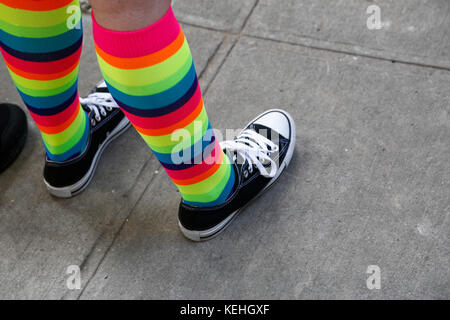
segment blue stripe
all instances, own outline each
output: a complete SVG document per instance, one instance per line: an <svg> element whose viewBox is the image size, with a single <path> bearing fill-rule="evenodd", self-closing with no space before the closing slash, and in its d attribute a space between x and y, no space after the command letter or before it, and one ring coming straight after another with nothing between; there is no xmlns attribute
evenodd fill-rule
<svg viewBox="0 0 450 320"><path fill-rule="evenodd" d="M151 109L145 110L132 107L115 98L118 105L126 111L134 115L145 118L162 116L173 112L184 106L192 97L195 93L197 89L198 85L198 81L196 78L190 89L186 93L183 97L171 104L159 109ZM111 88L108 86L109 90Z"/></svg>
<svg viewBox="0 0 450 320"><path fill-rule="evenodd" d="M18 37L10 34L0 29L0 41L5 45L9 47L13 48L18 51L29 53L35 53L39 54L52 52L61 50L71 46L75 43L79 42L82 36L82 25L81 21L75 28L64 33L53 37L43 38L32 38Z"/></svg>
<svg viewBox="0 0 450 320"><path fill-rule="evenodd" d="M183 200L184 203L191 206L202 207L212 207L220 205L224 203L232 193L234 191L235 181L236 181L234 167L232 167L231 170L229 179L225 187L220 196L216 200L212 202L204 203L191 202Z"/></svg>
<svg viewBox="0 0 450 320"><path fill-rule="evenodd" d="M112 95L115 99L125 103L136 109L140 109L144 110L153 109L153 110L168 107L175 102L185 96L197 78L194 64L193 63L190 69L183 79L178 82L175 86L163 92L157 94L146 96L139 96L129 95L118 90L108 83L108 87Z"/></svg>
<svg viewBox="0 0 450 320"><path fill-rule="evenodd" d="M175 170L180 170L178 166L185 164L193 166L194 165L203 162L204 158L209 157L209 154L204 156L203 154L206 148L212 144L214 148L215 138L214 136L208 140L207 135L204 135L200 140L190 147L179 152L178 155L183 160L183 154L187 153L192 156L186 161L188 162L175 164L172 157L173 157L174 153L164 154L166 153L160 153L153 151L156 156L165 168L172 170L171 167L174 166L177 168ZM207 130L211 130L212 133L212 128L210 124Z"/></svg>
<svg viewBox="0 0 450 320"><path fill-rule="evenodd" d="M86 115L85 131L84 132L83 136L80 140L73 148L66 152L62 154L55 155L51 154L44 144L45 150L46 148L47 157L51 160L57 162L62 162L67 161L78 156L79 155L84 151L88 142L90 131L89 117Z"/></svg>
<svg viewBox="0 0 450 320"><path fill-rule="evenodd" d="M18 90L22 98L27 106L33 113L45 116L46 115L53 115L58 113L62 111L70 105L76 97L77 91L78 79L69 89L59 94L54 96L42 97L35 97L27 95Z"/></svg>
<svg viewBox="0 0 450 320"><path fill-rule="evenodd" d="M51 62L63 59L68 57L76 52L82 45L83 37L81 36L79 40L75 43L70 46L60 50L44 53L31 53L19 51L7 46L0 40L0 46L9 54L19 59L32 62Z"/></svg>

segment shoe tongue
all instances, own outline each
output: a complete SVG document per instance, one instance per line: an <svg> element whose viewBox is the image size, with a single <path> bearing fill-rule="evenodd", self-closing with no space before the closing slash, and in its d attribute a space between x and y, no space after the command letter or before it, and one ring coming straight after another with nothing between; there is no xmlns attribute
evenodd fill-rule
<svg viewBox="0 0 450 320"><path fill-rule="evenodd" d="M102 80L102 81L98 83L96 87L99 88L106 88L107 86L105 80Z"/></svg>
<svg viewBox="0 0 450 320"><path fill-rule="evenodd" d="M279 146L279 150L283 149L285 145L289 143L289 140L281 134L276 130L272 129L260 124L252 124L249 128L264 136L271 141Z"/></svg>
<svg viewBox="0 0 450 320"><path fill-rule="evenodd" d="M246 159L239 154L237 154L236 160L235 162L237 166L243 168L241 167L245 167L248 163L247 159Z"/></svg>
<svg viewBox="0 0 450 320"><path fill-rule="evenodd" d="M259 134L270 140L272 139L272 136L279 136L279 134L274 130L263 125L259 124L251 124L249 127L249 129L251 129L258 133Z"/></svg>
<svg viewBox="0 0 450 320"><path fill-rule="evenodd" d="M100 92L109 93L109 91L107 87L106 82L103 80L97 84L96 87L90 92L93 93Z"/></svg>
<svg viewBox="0 0 450 320"><path fill-rule="evenodd" d="M243 175L243 173L247 168L248 170L249 165L247 160L243 160L242 158L240 159L238 159L235 163L237 168L240 175Z"/></svg>
<svg viewBox="0 0 450 320"><path fill-rule="evenodd" d="M247 160L238 153L230 153L227 149L223 149L223 151L229 158L232 164L233 163L236 167L238 172L241 173L242 173L245 167L247 166L248 162ZM234 162L234 157L236 157L236 159Z"/></svg>

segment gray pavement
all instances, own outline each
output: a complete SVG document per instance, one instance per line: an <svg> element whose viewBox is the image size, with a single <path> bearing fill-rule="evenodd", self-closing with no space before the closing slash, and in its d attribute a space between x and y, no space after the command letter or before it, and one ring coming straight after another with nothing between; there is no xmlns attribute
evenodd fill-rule
<svg viewBox="0 0 450 320"><path fill-rule="evenodd" d="M69 299L261 298L310 299L450 299L450 115L450 4L447 0L349 1L297 0L278 1L266 0L176 0L173 9L182 22L192 48L211 121L217 129L237 128L267 108L284 108L292 114L297 124L297 148L290 168L275 187L247 209L226 232L210 242L195 244L184 239L176 227L179 194L144 143L132 129L112 144L104 154L93 182L83 194L71 200L58 200L48 194L42 181L43 149L38 131L29 116L30 133L26 148L16 163L0 177L0 298ZM100 79L90 29L90 18L86 15L84 21L86 36L80 74L80 90L83 95ZM2 101L21 102L2 63L0 95ZM380 6L384 29L371 31L366 28L367 7L374 3ZM81 265L82 290L69 290L66 285L68 265ZM368 265L378 265L381 270L381 290L369 290L366 285Z"/></svg>

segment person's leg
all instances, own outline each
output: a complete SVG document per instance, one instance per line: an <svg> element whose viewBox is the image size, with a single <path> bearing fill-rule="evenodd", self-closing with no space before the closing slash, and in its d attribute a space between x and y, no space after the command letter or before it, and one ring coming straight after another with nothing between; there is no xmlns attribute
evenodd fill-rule
<svg viewBox="0 0 450 320"><path fill-rule="evenodd" d="M169 0L90 0L93 10L94 38L100 67L111 94L129 119L155 154L181 193L184 203L200 207L210 207L223 204L233 191L236 182L234 168L229 158L220 148L219 143L212 134L211 125L205 110L191 53L185 36L171 9ZM190 156L184 158L182 164L175 160L180 153L175 150L180 141L173 141L172 134L179 128L190 134L189 141L181 154Z"/></svg>
<svg viewBox="0 0 450 320"><path fill-rule="evenodd" d="M205 109L190 51L183 33L171 9L169 0L91 0L93 11L94 38L100 67L113 97L156 155L180 191L183 199L180 204L178 218L180 229L187 238L196 241L203 241L214 237L224 230L243 208L277 181L290 162L295 146L295 126L291 117L283 110L269 110L251 121L235 140L223 142L223 146L233 155L232 160L223 152L214 136L208 136L210 125ZM171 134L179 129L190 134L183 154L194 158L203 152L205 161L194 165L191 161L177 162L177 142L172 141Z"/></svg>
<svg viewBox="0 0 450 320"><path fill-rule="evenodd" d="M78 95L78 71L82 42L81 12L78 0L0 0L0 48L13 80L29 111L41 132L47 154L44 170L44 181L51 194L60 197L71 197L85 189L93 176L102 152L109 142L125 131L130 124L111 97L104 83L100 83L86 98L80 99Z"/></svg>
<svg viewBox="0 0 450 320"><path fill-rule="evenodd" d="M171 5L171 0L91 0L90 2L95 14L95 18L98 24L107 29L118 31L133 31L145 28L153 24L162 18L167 12Z"/></svg>
<svg viewBox="0 0 450 320"><path fill-rule="evenodd" d="M78 0L0 0L0 49L15 84L37 126L41 132L48 158L53 161L62 162L77 156L84 150L88 142L89 130L89 120L87 114L80 105L77 89L78 66L81 52L82 38L81 17Z"/></svg>

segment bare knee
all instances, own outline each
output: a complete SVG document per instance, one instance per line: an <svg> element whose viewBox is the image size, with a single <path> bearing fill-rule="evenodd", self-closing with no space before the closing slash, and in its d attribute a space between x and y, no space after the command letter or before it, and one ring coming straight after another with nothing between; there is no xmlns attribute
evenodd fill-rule
<svg viewBox="0 0 450 320"><path fill-rule="evenodd" d="M170 6L172 0L90 0L96 20L100 25L108 29L120 31L129 31L141 29L152 24L157 21L166 13Z"/></svg>

